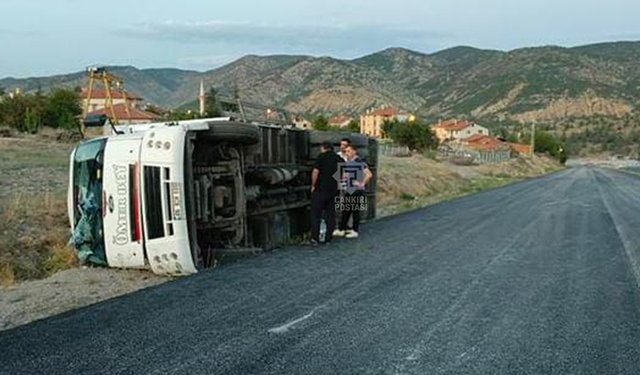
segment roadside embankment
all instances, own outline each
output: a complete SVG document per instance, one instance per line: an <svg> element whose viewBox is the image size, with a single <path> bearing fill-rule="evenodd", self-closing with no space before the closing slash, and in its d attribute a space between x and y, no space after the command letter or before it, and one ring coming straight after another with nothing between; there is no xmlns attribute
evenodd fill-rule
<svg viewBox="0 0 640 375"><path fill-rule="evenodd" d="M452 163L437 161L420 156L410 157L380 157L378 182L377 200L378 208L378 218L422 207L504 185L525 179L539 176L559 170L563 167L553 160L542 156L535 156L531 158L517 158L505 163L494 165L456 165Z"/></svg>

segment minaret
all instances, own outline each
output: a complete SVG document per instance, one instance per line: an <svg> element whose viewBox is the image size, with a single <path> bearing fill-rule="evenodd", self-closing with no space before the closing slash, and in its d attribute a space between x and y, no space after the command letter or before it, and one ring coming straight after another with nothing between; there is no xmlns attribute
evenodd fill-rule
<svg viewBox="0 0 640 375"><path fill-rule="evenodd" d="M204 116L205 114L206 101L206 97L204 89L204 82L202 78L201 80L200 86L199 105L199 112L201 116Z"/></svg>

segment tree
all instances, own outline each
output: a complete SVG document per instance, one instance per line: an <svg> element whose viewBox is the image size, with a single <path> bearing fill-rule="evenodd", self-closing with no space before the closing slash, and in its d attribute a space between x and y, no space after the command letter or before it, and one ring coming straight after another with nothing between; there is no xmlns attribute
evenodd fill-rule
<svg viewBox="0 0 640 375"><path fill-rule="evenodd" d="M27 109L32 105L33 105L31 97L23 95L15 95L12 97L5 97L0 103L0 124L22 131L25 131L25 117Z"/></svg>
<svg viewBox="0 0 640 375"><path fill-rule="evenodd" d="M30 107L26 109L24 124L25 131L31 134L36 133L40 125L40 117L36 110Z"/></svg>
<svg viewBox="0 0 640 375"><path fill-rule="evenodd" d="M234 100L230 102L226 101L219 102L219 109L223 112L228 112L239 113L240 111L238 102L240 101L240 90L237 86L233 86L231 90L233 99Z"/></svg>
<svg viewBox="0 0 640 375"><path fill-rule="evenodd" d="M218 117L222 116L221 108L218 102L216 97L217 93L214 87L211 87L206 95L205 115L208 117Z"/></svg>
<svg viewBox="0 0 640 375"><path fill-rule="evenodd" d="M351 120L347 126L347 128L346 126L347 131L354 133L360 133L361 131L360 123L356 120Z"/></svg>
<svg viewBox="0 0 640 375"><path fill-rule="evenodd" d="M74 90L58 88L54 90L48 97L44 106L43 119L44 125L55 128L73 129L77 128L79 124L78 120L82 112L80 94Z"/></svg>
<svg viewBox="0 0 640 375"><path fill-rule="evenodd" d="M196 112L189 110L185 111L173 111L168 114L168 119L172 121L176 121L191 120L199 118L199 114Z"/></svg>
<svg viewBox="0 0 640 375"><path fill-rule="evenodd" d="M396 126L399 122L398 121L394 119L395 120L384 120L381 127L382 132L384 137L387 138L391 138L393 139L392 135Z"/></svg>
<svg viewBox="0 0 640 375"><path fill-rule="evenodd" d="M424 151L428 149L435 149L438 145L438 141L432 129L427 125L417 119L413 121L401 122L396 120L383 123L383 132L395 142L408 148L413 151Z"/></svg>
<svg viewBox="0 0 640 375"><path fill-rule="evenodd" d="M331 128L327 120L324 116L320 115L314 119L312 123L312 127L316 130L321 131L327 131L331 130Z"/></svg>
<svg viewBox="0 0 640 375"><path fill-rule="evenodd" d="M545 131L537 131L535 135L535 152L545 153L552 157L556 159L563 164L566 162L567 158L566 146L557 140L552 134ZM606 147L606 142L602 147Z"/></svg>
<svg viewBox="0 0 640 375"><path fill-rule="evenodd" d="M48 96L44 95L39 91L34 94L27 94L15 95L3 98L0 102L0 124L8 126L24 132L33 133L37 131L42 125L59 128L74 129L79 125L78 119L82 112L79 93L73 90L65 89L57 89Z"/></svg>

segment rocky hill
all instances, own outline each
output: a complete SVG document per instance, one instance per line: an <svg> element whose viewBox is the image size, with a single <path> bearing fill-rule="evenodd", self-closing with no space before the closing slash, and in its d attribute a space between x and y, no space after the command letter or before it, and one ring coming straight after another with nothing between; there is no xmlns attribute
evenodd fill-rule
<svg viewBox="0 0 640 375"><path fill-rule="evenodd" d="M398 106L429 118L464 116L493 123L557 122L569 119L598 117L619 118L631 116L640 99L640 42L618 42L570 48L554 47L525 48L507 52L458 47L431 54L426 54L399 48L388 49L353 60L341 60L328 57L288 56L246 56L225 66L205 72L186 71L177 69L137 69L133 67L112 67L111 71L125 79L128 89L161 106L179 107L191 102L197 97L200 78L205 80L205 85L216 87L222 94L237 91L245 101L286 108L302 114L358 114L370 107L384 105ZM23 79L1 78L0 85L6 88L19 87L27 91L63 86L72 87L85 85L85 74L81 72L67 75Z"/></svg>

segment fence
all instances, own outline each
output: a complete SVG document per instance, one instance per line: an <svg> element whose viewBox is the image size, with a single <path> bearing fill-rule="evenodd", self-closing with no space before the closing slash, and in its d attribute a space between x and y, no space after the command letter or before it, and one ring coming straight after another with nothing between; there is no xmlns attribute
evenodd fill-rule
<svg viewBox="0 0 640 375"><path fill-rule="evenodd" d="M379 155L387 156L410 155L411 153L408 147L394 144L392 143L380 143L378 147L379 147Z"/></svg>
<svg viewBox="0 0 640 375"><path fill-rule="evenodd" d="M440 156L445 158L458 157L468 158L479 164L496 164L508 161L511 157L511 148L501 148L490 150L482 151L470 148L462 147L450 148L452 147L440 147L438 151Z"/></svg>

